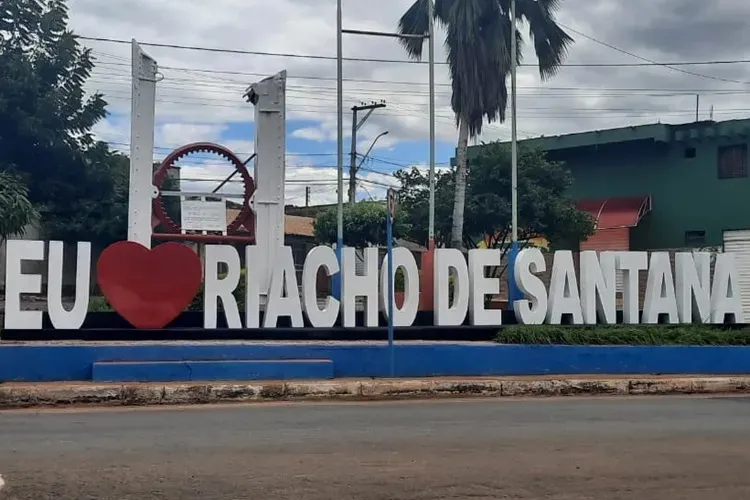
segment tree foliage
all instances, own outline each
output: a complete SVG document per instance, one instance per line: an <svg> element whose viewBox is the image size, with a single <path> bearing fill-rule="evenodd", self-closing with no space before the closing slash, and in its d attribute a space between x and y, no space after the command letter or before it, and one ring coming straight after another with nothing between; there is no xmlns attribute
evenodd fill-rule
<svg viewBox="0 0 750 500"><path fill-rule="evenodd" d="M471 137L481 134L485 118L490 123L497 120L504 121L508 97L507 81L511 67L511 24L510 0L435 0L434 16L437 26L445 28L445 41L453 91L451 103L457 122L467 120ZM516 23L527 23L537 57L540 75L544 80L555 75L564 59L573 40L555 21L555 14L561 4L561 0L516 0ZM416 0L399 21L399 32L406 34L427 35L429 29L428 0ZM424 38L402 38L401 43L412 58L422 59ZM521 31L517 30L517 60L521 62L525 40Z"/></svg>
<svg viewBox="0 0 750 500"><path fill-rule="evenodd" d="M359 202L353 206L345 205L343 215L344 244L347 246L361 248L373 245L380 246L387 244L386 226L387 208L384 203L376 202ZM317 241L330 244L335 243L337 238L337 210L336 207L319 212L315 222L315 233ZM394 238L408 234L410 229L399 208L393 230Z"/></svg>
<svg viewBox="0 0 750 500"><path fill-rule="evenodd" d="M107 144L97 142L95 146L86 151L85 175L83 179L84 185L81 189L76 189L78 196L72 199L58 198L45 201L46 211L42 214L45 233L50 239L55 238L68 241L93 241L102 246L127 238L129 169L129 159L126 155L108 150Z"/></svg>
<svg viewBox="0 0 750 500"><path fill-rule="evenodd" d="M7 172L0 172L0 243L13 235L19 234L23 232L27 226L37 221L38 213L28 198L28 190L25 184L16 176Z"/></svg>
<svg viewBox="0 0 750 500"><path fill-rule="evenodd" d="M579 211L566 195L573 178L563 164L547 160L545 152L519 147L518 176L519 241L535 237L545 237L554 245L560 247L572 246L591 235L594 229L593 221L587 213ZM499 143L485 144L479 155L471 160L467 189L464 247L475 248L485 239L490 247L507 249L510 241L511 221L511 160L509 146ZM429 196L427 175L416 169L399 171L395 174L402 183L400 202L403 209L405 221L412 229L411 236L416 241L426 241ZM450 171L436 173L436 244L449 245L452 225L452 197L455 176Z"/></svg>
<svg viewBox="0 0 750 500"><path fill-rule="evenodd" d="M67 240L84 239L98 241L122 238L123 188L127 191L127 174L122 157L109 151L107 145L94 141L92 127L106 115L105 102L101 94L87 95L84 86L94 65L90 50L80 46L74 35L68 28L68 10L65 0L3 0L0 12L0 169L17 175L27 186L29 199L39 210L46 237Z"/></svg>
<svg viewBox="0 0 750 500"><path fill-rule="evenodd" d="M513 23L527 23L537 57L540 75L545 80L557 72L573 39L555 22L555 15L561 0L516 0L516 18L511 20L510 0L436 0L434 4L434 16L437 26L445 28L445 43L452 86L451 104L458 128L457 164L451 242L453 246L460 246L465 229L462 224L466 207L467 155L468 140L481 134L484 122L504 121L508 97L507 79L511 69L511 36ZM412 35L427 35L429 31L429 19L428 0L416 0L400 19L398 28L400 33ZM410 57L418 60L422 59L424 38L402 38L400 40ZM514 56L520 63L525 40L521 32L516 31L517 50Z"/></svg>
<svg viewBox="0 0 750 500"><path fill-rule="evenodd" d="M405 221L410 230L408 239L426 245L428 241L429 205L429 175L416 168L394 172L395 177L400 181L402 188L399 194L399 218ZM448 246L452 223L452 207L454 184L454 171L447 170L436 170L435 187L435 243L439 246Z"/></svg>

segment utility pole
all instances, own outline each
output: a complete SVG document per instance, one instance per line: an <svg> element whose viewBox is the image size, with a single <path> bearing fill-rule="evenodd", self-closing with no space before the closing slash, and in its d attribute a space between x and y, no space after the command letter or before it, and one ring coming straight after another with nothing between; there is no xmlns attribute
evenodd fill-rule
<svg viewBox="0 0 750 500"><path fill-rule="evenodd" d="M696 94L696 100L695 117L695 121L698 122L699 120L700 100L700 94Z"/></svg>
<svg viewBox="0 0 750 500"><path fill-rule="evenodd" d="M306 186L305 189L305 207L309 207L310 205L311 192L311 188L310 186Z"/></svg>
<svg viewBox="0 0 750 500"><path fill-rule="evenodd" d="M352 129L350 159L349 184L348 199L350 205L354 204L356 200L356 174L358 169L357 164L357 132L371 116L375 109L386 108L384 100L377 103L375 102L368 104L363 104L352 107ZM359 121L358 114L361 111L368 111Z"/></svg>

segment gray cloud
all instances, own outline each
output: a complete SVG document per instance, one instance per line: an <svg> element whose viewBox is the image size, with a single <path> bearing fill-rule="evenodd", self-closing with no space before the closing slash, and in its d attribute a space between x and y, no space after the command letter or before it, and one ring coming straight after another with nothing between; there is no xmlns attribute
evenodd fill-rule
<svg viewBox="0 0 750 500"><path fill-rule="evenodd" d="M690 75L662 67L565 67L550 81L541 82L534 68L523 67L519 75L519 128L522 136L563 133L661 121L676 123L694 120L695 94L701 94L701 118L707 118L709 106L714 106L716 120L747 117L749 87ZM331 0L215 0L211 2L168 0L123 0L115 5L101 0L72 0L73 26L79 34L157 42L275 52L335 55L335 3ZM335 61L271 57L149 48L162 67L185 67L255 75L163 70L166 79L160 84L158 114L162 123L183 124L187 130L202 131L191 124L219 124L252 120L252 107L242 102L241 93L247 84L285 68L289 71L289 118L310 120L308 137L335 137L335 81ZM561 22L586 34L647 58L660 61L744 58L750 39L745 20L750 19L750 3L732 0L564 0L560 12ZM345 81L345 109L362 100L387 99L388 108L374 115L362 140L389 129L389 142L427 139L427 66L411 64L395 64L346 61L345 78L361 81ZM112 96L112 112L129 112L129 47L91 42L102 64L91 86ZM373 2L345 1L345 27L391 31L412 0L381 0L373 10ZM406 59L402 48L392 39L346 36L343 50L348 57ZM567 63L639 63L636 59L576 35ZM440 140L451 142L456 139L446 69L442 64L438 69L437 129ZM683 67L687 71L723 78L750 82L750 65ZM488 126L482 140L509 137L507 123ZM105 132L120 137L127 132L127 122L120 121L101 128ZM526 63L535 61L532 49L527 46ZM442 43L438 45L438 60L445 60ZM383 80L391 83L369 83L361 80ZM317 77L325 80L303 79L299 76Z"/></svg>
<svg viewBox="0 0 750 500"><path fill-rule="evenodd" d="M708 2L701 0L663 0L657 3L646 0L630 0L626 8L645 14L634 18L633 24L618 33L617 40L640 50L654 51L665 56L681 59L715 59L719 55L742 57L747 54L746 48L750 40L750 32L746 29L750 17L750 3L733 0L719 0Z"/></svg>

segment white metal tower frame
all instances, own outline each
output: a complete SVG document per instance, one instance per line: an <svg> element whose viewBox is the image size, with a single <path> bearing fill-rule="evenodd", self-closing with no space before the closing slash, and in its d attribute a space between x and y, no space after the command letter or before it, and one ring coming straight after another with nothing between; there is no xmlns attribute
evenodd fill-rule
<svg viewBox="0 0 750 500"><path fill-rule="evenodd" d="M274 256L279 254L278 249L284 245L285 159L285 141L286 115L285 110L286 70L250 86L247 96L255 108L255 150L254 177L256 188L252 203L256 218L256 241L258 262L257 269L263 274L257 277L261 290L268 289ZM158 190L153 184L153 168L156 92L158 69L156 61L144 52L136 40L132 40L132 91L128 239L150 248L152 241L152 200L158 196Z"/></svg>
<svg viewBox="0 0 750 500"><path fill-rule="evenodd" d="M137 41L133 39L131 43L132 49L132 82L130 160L128 212L128 240L139 243L147 248L151 248L152 224L152 200L158 196L158 190L153 185L153 164L155 117L156 87L158 66L155 60L143 52Z"/></svg>

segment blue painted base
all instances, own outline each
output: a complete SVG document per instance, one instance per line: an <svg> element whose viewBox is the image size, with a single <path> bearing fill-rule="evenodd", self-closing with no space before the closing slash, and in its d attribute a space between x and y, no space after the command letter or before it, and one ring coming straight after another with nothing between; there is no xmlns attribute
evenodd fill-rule
<svg viewBox="0 0 750 500"><path fill-rule="evenodd" d="M395 349L395 377L538 375L615 374L750 374L750 347L707 347L549 346L526 346L485 343L397 343ZM79 344L0 344L0 381L93 381L95 364L107 362L183 362L195 360L212 361L228 364L241 360L330 360L333 377L386 377L390 375L389 349L385 343L302 344L218 343L173 343ZM294 373L290 370L278 378L291 378ZM236 378L247 376L235 371Z"/></svg>
<svg viewBox="0 0 750 500"><path fill-rule="evenodd" d="M330 379L334 377L333 361L327 360L228 360L226 361L169 361L147 362L94 362L92 369L92 380L96 382L166 382L189 381L226 381L247 380Z"/></svg>

